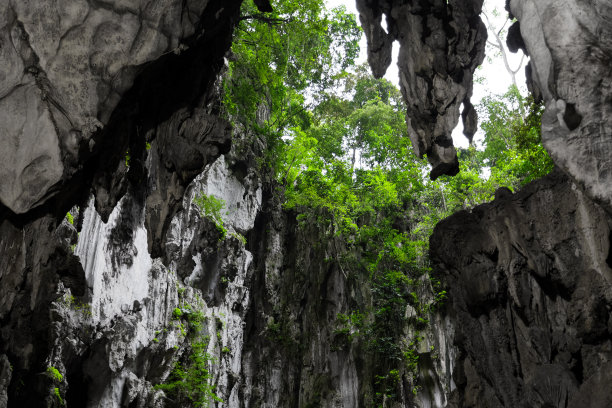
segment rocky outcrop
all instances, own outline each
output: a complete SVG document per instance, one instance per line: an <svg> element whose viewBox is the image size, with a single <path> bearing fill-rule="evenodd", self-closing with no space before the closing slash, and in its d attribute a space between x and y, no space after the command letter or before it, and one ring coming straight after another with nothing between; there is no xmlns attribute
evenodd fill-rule
<svg viewBox="0 0 612 408"><path fill-rule="evenodd" d="M558 1L510 0L508 9L518 20L519 29L511 30L510 42L521 45L531 58L529 75L546 103L546 110L542 119L542 137L544 145L558 165L585 189L588 196L612 210L612 104L610 98L612 91L612 27L609 22L612 17L612 6L605 0L582 2L571 0Z"/></svg>
<svg viewBox="0 0 612 408"><path fill-rule="evenodd" d="M14 213L25 213L48 202L51 197L61 195L60 200L65 203L76 194L71 183L90 185L93 177L98 191L98 207L107 216L125 191L125 169L121 165L128 150L131 157L144 149L146 133L181 107L206 106L205 97L223 64L222 58L230 44L232 28L241 2L205 1L74 1L46 0L41 2L6 0L0 6L0 29L2 64L0 78L0 135L2 167L0 171L0 202Z"/></svg>
<svg viewBox="0 0 612 408"><path fill-rule="evenodd" d="M198 294L169 270L175 266L163 251L173 219L190 217L193 231L216 230L201 219L191 202L196 187L191 182L230 147L231 128L218 114L218 82L241 2L213 1L121 2L99 1L2 2L0 26L2 62L0 78L0 138L2 163L0 173L0 382L0 407L58 406L161 406L160 395L151 386L164 381L178 359L189 360L190 346L180 319L173 319L173 309L199 303ZM212 311L203 310L209 332L217 332ZM220 341L211 341L209 347L221 350Z"/></svg>
<svg viewBox="0 0 612 408"><path fill-rule="evenodd" d="M447 286L450 301L445 312L454 323L455 333L449 333L458 352L452 374L457 388L451 393L449 407L606 407L612 400L612 394L607 384L611 381L612 353L612 221L607 213L590 199L579 187L560 171L529 185L515 195L506 190L500 190L492 203L479 206L470 211L459 212L438 224L431 239L431 251L434 269Z"/></svg>
<svg viewBox="0 0 612 408"><path fill-rule="evenodd" d="M426 1L358 0L357 4L368 45L368 60L375 76L382 77L390 63L393 42L398 40L400 47L398 61L400 87L407 106L407 117L408 133L415 151L420 158L426 155L432 166L431 174L432 180L443 174L455 175L459 170L457 158L451 135L458 122L460 108L463 104L462 116L465 134L470 140L476 131L477 119L476 111L470 102L472 91L474 70L483 62L486 37L486 28L480 19L482 0L432 0ZM386 22L386 31L382 26L383 15Z"/></svg>
<svg viewBox="0 0 612 408"><path fill-rule="evenodd" d="M444 314L454 322L455 332L446 332L457 353L452 375L457 388L450 394L448 406L589 407L606 407L612 403L612 395L605 384L609 382L612 363L612 260L610 203L612 195L609 87L612 76L608 56L611 50L609 17L612 9L605 1L595 2L510 0L507 8L518 20L509 31L508 46L514 50L521 48L532 58L527 68L528 84L534 96L547 102L542 121L542 142L559 168L554 174L531 184L516 194L501 189L493 202L454 215L438 224L430 242L434 269L448 289L450 302Z"/></svg>

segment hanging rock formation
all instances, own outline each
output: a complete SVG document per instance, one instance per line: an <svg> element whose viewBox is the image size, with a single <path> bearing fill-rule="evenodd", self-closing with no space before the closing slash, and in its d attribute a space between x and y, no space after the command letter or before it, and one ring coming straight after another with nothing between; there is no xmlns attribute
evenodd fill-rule
<svg viewBox="0 0 612 408"><path fill-rule="evenodd" d="M382 77L390 63L393 42L398 40L400 48L398 59L400 86L407 108L408 133L417 156L422 157L426 154L432 168L430 175L434 179L443 174L454 175L459 171L458 162L451 135L458 122L460 108L463 103L462 117L465 135L471 140L476 130L477 121L476 112L470 101L472 95L473 75L476 67L483 62L487 29L479 17L483 0L440 0L422 1L356 0L368 46L368 60L375 77ZM382 27L383 15L386 22L387 30Z"/></svg>

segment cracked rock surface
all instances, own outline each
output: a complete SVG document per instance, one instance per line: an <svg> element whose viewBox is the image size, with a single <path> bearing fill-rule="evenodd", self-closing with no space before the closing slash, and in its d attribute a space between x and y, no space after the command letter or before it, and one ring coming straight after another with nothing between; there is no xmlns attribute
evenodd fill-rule
<svg viewBox="0 0 612 408"><path fill-rule="evenodd" d="M430 176L434 179L443 174L454 175L459 171L456 154L451 135L458 122L461 104L465 135L470 139L476 131L476 112L471 103L474 70L483 62L486 37L486 29L479 16L482 6L482 0L412 0L408 1L390 0L357 0L357 6L368 44L368 61L375 76L382 77L390 63L393 42L398 41L400 47L398 61L400 87L407 106L406 118L408 133L415 151L420 157L427 156L432 168ZM382 26L382 18L386 19L386 31Z"/></svg>
<svg viewBox="0 0 612 408"><path fill-rule="evenodd" d="M248 129L236 132L219 115L219 79L241 1L213 0L0 0L0 339L0 407L165 407L173 404L155 385L165 382L176 363L190 359L189 319L180 316L199 310L214 392L230 407L365 407L373 405L377 362L364 352L365 342L352 342L338 321L338 314L371 307L371 288L361 280L347 277L333 260L344 243L314 222L299 228L294 214L283 211L275 187L257 164L265 147L247 141ZM447 307L433 312L427 329L420 330L418 392L403 381L397 406L438 407L612 407L612 271L609 166L610 7L604 0L584 1L512 0L511 5L521 24L512 30L514 48L526 47L532 56L530 87L547 101L543 137L557 164L571 177L559 171L515 194L500 189L494 202L453 216L439 224L430 243L435 272L448 290ZM476 116L470 102L472 73L483 57L485 35L478 0L358 0L358 5L370 48L369 59L375 74L381 77L390 61L392 42L399 41L401 89L408 104L407 124L415 149L433 163L432 177L458 171L449 133L457 122L461 103L468 136L475 130ZM194 204L194 197L209 193L225 201L222 217L226 234ZM271 8L267 0L255 1L261 12ZM64 376L59 380L47 372L51 366ZM405 319L416 319L416 311L409 306Z"/></svg>

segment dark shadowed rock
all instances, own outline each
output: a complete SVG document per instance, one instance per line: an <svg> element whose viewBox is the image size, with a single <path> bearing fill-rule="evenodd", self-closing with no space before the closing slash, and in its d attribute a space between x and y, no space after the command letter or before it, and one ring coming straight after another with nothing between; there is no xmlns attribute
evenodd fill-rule
<svg viewBox="0 0 612 408"><path fill-rule="evenodd" d="M570 180L560 172L555 173L529 185L519 193L498 195L492 203L479 206L469 212L459 212L438 224L430 242L434 268L448 287L450 302L447 309L455 324L454 342L459 351L453 375L458 386L455 400L465 402L450 406L559 407L573 406L604 407L610 397L609 386L595 392L594 387L609 376L612 359L612 332L608 324L612 305L612 270L606 258L611 250L610 234L612 223L606 212L591 200ZM584 405L567 405L569 401L581 401Z"/></svg>
<svg viewBox="0 0 612 408"><path fill-rule="evenodd" d="M425 154L432 165L431 177L434 179L443 174L454 175L459 171L455 148L452 142L451 134L458 122L460 107L464 103L463 119L466 136L470 139L474 135L477 118L470 102L474 70L483 62L486 36L486 29L479 16L483 0L419 1L358 0L357 4L368 45L368 61L375 77L382 77L391 62L392 42L397 41L400 47L398 61L400 87L407 106L407 123L409 136L416 153L422 158ZM381 26L383 16L386 20L387 31Z"/></svg>

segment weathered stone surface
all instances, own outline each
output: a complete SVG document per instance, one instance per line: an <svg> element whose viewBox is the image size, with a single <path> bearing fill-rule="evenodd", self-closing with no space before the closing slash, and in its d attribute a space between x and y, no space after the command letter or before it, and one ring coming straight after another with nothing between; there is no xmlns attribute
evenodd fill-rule
<svg viewBox="0 0 612 408"><path fill-rule="evenodd" d="M400 43L398 63L401 90L408 108L406 117L409 135L416 153L421 157L425 154L432 165L431 178L445 174L453 175L458 172L458 163L451 135L458 122L460 107L464 103L463 118L466 136L471 139L475 131L476 113L470 102L474 70L483 62L486 36L486 29L479 16L483 0L431 0L427 1L357 0L357 6L368 43L368 60L375 76L382 77L391 62L391 48L394 40ZM383 29L381 22L384 14L388 30Z"/></svg>
<svg viewBox="0 0 612 408"><path fill-rule="evenodd" d="M612 27L612 6L608 0L598 0L587 2L571 0L510 0L510 10L520 23L520 33L531 58L530 65L533 79L546 102L546 111L542 119L542 137L544 145L558 165L583 187L591 198L603 204L608 210L612 210ZM511 37L510 42L522 42Z"/></svg>
<svg viewBox="0 0 612 408"><path fill-rule="evenodd" d="M147 228L150 232L148 237L150 251L155 256L162 254L161 243L167 231L173 216L181 205L185 191L190 182L208 165L214 162L220 154L228 153L230 148L231 132L231 127L228 122L208 113L202 109L178 110L170 119L156 127L147 138L155 139L151 145L150 164L151 170L148 181L150 193L146 197L147 213L146 217Z"/></svg>
<svg viewBox="0 0 612 408"><path fill-rule="evenodd" d="M69 406L109 406L164 407L163 393L153 391L152 384L162 382L179 358L188 359L188 342L183 346L180 329L169 329L172 309L178 305L178 276L159 260L151 258L152 249L159 249L172 220L184 205L193 218L199 219L198 211L191 207L189 184L203 169L229 150L230 129L227 123L218 117L218 81L241 1L100 1L0 2L0 144L0 322L0 407L62 406L55 393L56 388ZM75 226L62 219L67 208L80 200L81 212L74 208ZM65 378L59 383L44 372L52 365ZM183 300L196 303L194 292L185 288ZM248 266L246 261L231 253L226 260L236 270L231 258ZM216 323L211 313L208 335L214 336ZM221 359L221 341L213 345ZM93 189L96 198L83 201ZM241 288L231 292L240 301ZM224 353L227 364L235 363ZM231 334L225 344L237 337Z"/></svg>
<svg viewBox="0 0 612 408"><path fill-rule="evenodd" d="M5 0L0 3L0 35L2 63L0 69L0 140L2 144L0 172L0 202L16 213L25 213L59 191L71 176L82 169L89 157L88 153L114 157L106 148L110 138L115 143L116 135L105 133L117 106L140 73L152 63L163 64L170 59L161 57L177 55L210 41L206 53L209 68L193 78L192 85L200 81L206 86L215 78L221 65L219 61L228 47L233 23L240 1L223 4L219 1L135 0L98 1L72 0L13 1ZM176 77L157 77L157 87L163 89L164 81L176 82ZM163 91L156 95L161 100L168 100ZM217 37L212 40L207 32L212 30Z"/></svg>
<svg viewBox="0 0 612 408"><path fill-rule="evenodd" d="M0 160L1 165L0 170L0 196L3 202L8 205L16 212L23 213L52 193L52 187L61 180L63 172L60 147L55 133L53 120L46 104L41 98L41 92L33 81L13 89L5 98L0 99Z"/></svg>
<svg viewBox="0 0 612 408"><path fill-rule="evenodd" d="M591 200L566 176L559 171L528 186L515 195L506 194L492 202L454 215L438 224L430 242L434 268L448 288L450 302L446 311L455 324L454 343L459 351L452 374L457 387L450 398L456 402L448 406L483 407L560 407L573 406L604 407L611 397L610 387L595 388L609 377L612 358L612 328L609 323L612 306L612 271L610 263L612 220L606 212Z"/></svg>

